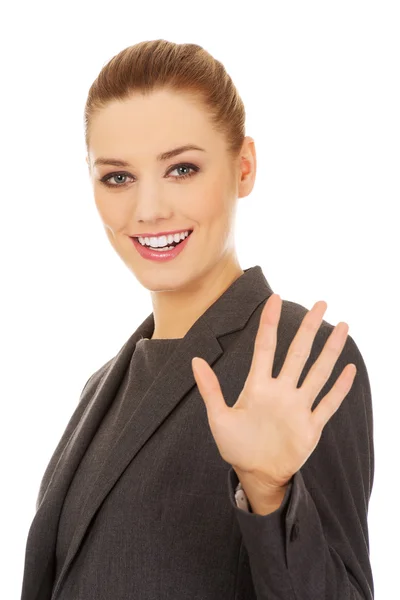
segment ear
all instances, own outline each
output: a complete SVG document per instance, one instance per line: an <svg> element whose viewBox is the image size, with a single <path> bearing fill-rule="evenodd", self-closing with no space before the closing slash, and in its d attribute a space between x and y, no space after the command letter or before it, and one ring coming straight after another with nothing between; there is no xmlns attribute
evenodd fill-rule
<svg viewBox="0 0 400 600"><path fill-rule="evenodd" d="M249 136L246 136L243 143L240 158L240 177L238 185L238 197L244 197L250 194L254 186L256 174L256 169L257 165L255 143L253 138Z"/></svg>

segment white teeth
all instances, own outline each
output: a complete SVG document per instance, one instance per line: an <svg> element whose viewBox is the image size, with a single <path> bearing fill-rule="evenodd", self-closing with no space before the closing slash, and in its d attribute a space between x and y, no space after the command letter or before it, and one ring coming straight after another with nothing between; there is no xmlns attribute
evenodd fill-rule
<svg viewBox="0 0 400 600"><path fill-rule="evenodd" d="M167 244L169 245L173 242L178 242L185 239L189 235L189 231L183 231L185 232L177 233L172 235L156 237L144 237L146 238L140 237L138 238L139 242L143 245L154 247L156 248L166 246Z"/></svg>

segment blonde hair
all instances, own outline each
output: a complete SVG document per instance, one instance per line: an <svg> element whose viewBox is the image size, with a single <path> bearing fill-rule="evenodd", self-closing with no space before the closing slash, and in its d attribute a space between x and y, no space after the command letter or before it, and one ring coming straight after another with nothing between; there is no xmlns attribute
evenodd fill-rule
<svg viewBox="0 0 400 600"><path fill-rule="evenodd" d="M111 101L128 99L135 91L145 95L157 90L166 89L190 94L203 105L209 114L211 122L215 130L226 136L227 150L233 159L237 158L245 136L245 110L244 105L231 78L221 63L199 45L188 43L178 44L162 39L139 42L126 48L113 57L102 69L90 88L84 110L85 143L88 152L90 139L90 125L92 116Z"/></svg>

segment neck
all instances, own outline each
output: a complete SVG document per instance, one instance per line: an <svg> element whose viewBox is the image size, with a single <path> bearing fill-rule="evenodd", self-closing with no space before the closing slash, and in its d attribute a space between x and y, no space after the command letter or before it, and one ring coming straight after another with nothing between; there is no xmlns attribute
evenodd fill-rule
<svg viewBox="0 0 400 600"><path fill-rule="evenodd" d="M175 290L151 292L155 327L151 339L160 339L183 338L196 321L226 290L232 283L244 273L237 260L235 256L225 263L218 263L209 270L190 280L182 286Z"/></svg>

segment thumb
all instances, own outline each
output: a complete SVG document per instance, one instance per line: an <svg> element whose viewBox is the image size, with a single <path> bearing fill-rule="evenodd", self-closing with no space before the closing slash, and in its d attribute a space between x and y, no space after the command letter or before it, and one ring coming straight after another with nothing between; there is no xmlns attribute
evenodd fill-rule
<svg viewBox="0 0 400 600"><path fill-rule="evenodd" d="M192 367L194 375L198 388L206 406L207 413L209 418L216 419L228 408L225 402L219 382L217 377L212 369L205 360L199 357L194 357L192 360Z"/></svg>

